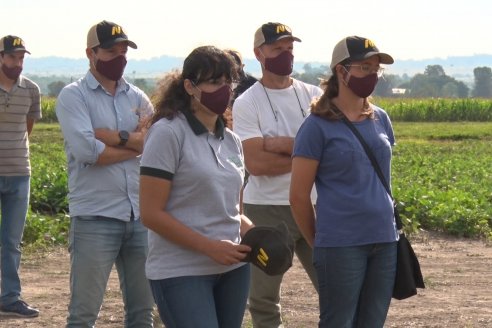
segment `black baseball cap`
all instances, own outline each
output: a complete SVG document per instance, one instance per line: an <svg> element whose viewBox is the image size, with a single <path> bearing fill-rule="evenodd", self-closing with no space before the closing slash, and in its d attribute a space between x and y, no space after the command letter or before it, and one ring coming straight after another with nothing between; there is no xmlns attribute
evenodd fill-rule
<svg viewBox="0 0 492 328"><path fill-rule="evenodd" d="M243 261L250 262L259 268L267 274L272 276L285 273L292 265L294 249L294 243L292 238L289 233L286 225L283 223L276 227L260 226L254 227L247 231L242 240L241 244L249 245L252 249Z"/></svg>
<svg viewBox="0 0 492 328"><path fill-rule="evenodd" d="M278 40L285 38L290 38L301 43L301 39L297 38L298 37L293 36L291 29L286 25L276 22L270 22L264 24L255 32L254 41L254 49L264 44L271 44Z"/></svg>
<svg viewBox="0 0 492 328"><path fill-rule="evenodd" d="M31 53L25 48L25 44L23 40L20 37L12 35L8 35L6 36L1 38L0 41L0 52L9 53L17 52L19 51L23 51L29 54Z"/></svg>
<svg viewBox="0 0 492 328"><path fill-rule="evenodd" d="M347 59L349 59L352 61L360 61L368 58L375 55L378 55L382 64L393 64L394 60L391 56L385 53L380 52L373 41L363 37L357 36L350 36L345 38L338 42L333 51L330 67L332 69L338 64Z"/></svg>
<svg viewBox="0 0 492 328"><path fill-rule="evenodd" d="M132 48L137 49L137 45L132 41L129 40L128 37L121 26L115 23L104 20L91 27L88 33L87 38L87 48L93 48L98 46L104 49L110 48L115 44L119 42L128 42L128 45Z"/></svg>

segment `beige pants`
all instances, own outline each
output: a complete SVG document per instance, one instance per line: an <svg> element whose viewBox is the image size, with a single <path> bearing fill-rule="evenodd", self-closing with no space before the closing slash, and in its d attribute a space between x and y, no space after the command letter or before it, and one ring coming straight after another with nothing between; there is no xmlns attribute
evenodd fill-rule
<svg viewBox="0 0 492 328"><path fill-rule="evenodd" d="M278 328L283 327L281 315L280 292L283 275L270 276L254 266L251 266L251 282L249 298L249 311L250 311L254 328ZM316 290L318 291L316 273L313 265L312 250L303 237L296 224L291 212L290 206L286 205L262 205L244 204L244 214L251 219L256 226L277 226L282 220L286 224L295 243L295 253L301 263L306 271Z"/></svg>

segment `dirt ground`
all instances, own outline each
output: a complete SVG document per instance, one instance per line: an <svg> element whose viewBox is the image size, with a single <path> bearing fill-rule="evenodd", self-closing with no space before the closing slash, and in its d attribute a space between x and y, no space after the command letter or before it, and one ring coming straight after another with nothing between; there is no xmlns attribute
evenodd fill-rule
<svg viewBox="0 0 492 328"><path fill-rule="evenodd" d="M401 301L393 300L385 327L492 327L492 245L476 240L462 239L424 232L412 238L414 248L420 260L427 288L419 291L417 296ZM65 248L56 248L47 252L24 255L21 267L21 275L23 286L23 298L40 309L40 317L32 319L17 319L0 317L0 327L64 327L68 300L69 258ZM285 276L282 292L283 316L286 328L317 327L318 310L317 305L317 296L297 261ZM123 311L116 272L113 270L104 303L96 327L123 327L122 321ZM251 327L249 313L245 312L244 327Z"/></svg>

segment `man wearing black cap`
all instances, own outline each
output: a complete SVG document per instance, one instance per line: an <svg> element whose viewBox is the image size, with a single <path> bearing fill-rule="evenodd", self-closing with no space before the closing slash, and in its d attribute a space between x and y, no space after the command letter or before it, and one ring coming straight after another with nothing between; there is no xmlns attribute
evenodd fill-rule
<svg viewBox="0 0 492 328"><path fill-rule="evenodd" d="M122 27L112 22L102 21L88 31L86 52L90 67L85 77L65 87L57 99L56 112L64 137L68 163L69 185L69 208L71 217L69 250L71 259L69 315L67 319L67 327L91 327L95 325L113 264L115 264L119 275L125 309L125 327L152 327L153 300L144 269L148 249L146 228L140 222L138 193L139 183L139 156L142 151L146 119L153 113L153 108L147 96L139 89L122 78L126 62L127 47L137 49L136 44L129 40Z"/></svg>
<svg viewBox="0 0 492 328"><path fill-rule="evenodd" d="M23 40L18 36L8 35L0 39L0 146L0 206L2 210L0 231L1 237L1 260L0 265L1 277L0 315L11 315L21 317L37 317L39 312L20 299L21 285L18 271L21 257L20 244L24 228L29 201L30 183L29 136L33 128L34 122L41 118L40 97L39 87L32 81L21 75L25 53L29 53L26 49Z"/></svg>
<svg viewBox="0 0 492 328"><path fill-rule="evenodd" d="M245 214L258 226L276 226L283 221L287 226L295 244L295 252L317 289L315 273L312 262L312 250L298 230L290 209L289 198L291 159L294 138L300 126L309 112L309 106L313 98L320 96L322 92L321 88L301 82L290 77L293 69L293 43L302 41L293 35L289 27L280 23L265 23L257 30L254 37L254 53L262 68L262 78L236 99L233 108L234 131L240 136L243 145L246 168L251 175L245 187L243 197ZM284 274L269 276L256 267L252 267L252 280L250 292L249 305L254 328L282 327L280 308L280 286ZM311 201L315 201L314 193Z"/></svg>

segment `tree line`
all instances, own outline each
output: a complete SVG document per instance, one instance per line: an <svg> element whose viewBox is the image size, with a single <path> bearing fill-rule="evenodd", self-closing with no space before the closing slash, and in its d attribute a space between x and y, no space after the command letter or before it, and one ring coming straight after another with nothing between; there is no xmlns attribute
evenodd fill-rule
<svg viewBox="0 0 492 328"><path fill-rule="evenodd" d="M403 76L390 74L385 74L380 78L374 94L375 96L386 97L430 98L466 98L470 97L487 98L492 98L492 71L490 67L477 67L473 70L474 76L474 83L471 89L465 83L447 75L441 65L428 65L423 72L410 77L405 74ZM319 84L320 79L326 79L330 77L325 72L330 72L329 67L324 65L317 67L312 67L309 63L303 66L304 73L293 73L294 77L309 83L315 84Z"/></svg>
<svg viewBox="0 0 492 328"><path fill-rule="evenodd" d="M474 76L474 82L471 88L461 81L447 75L441 65L427 65L423 73L418 73L411 77L406 74L402 76L393 74L385 74L381 77L374 93L375 96L386 97L427 98L466 98L470 97L485 98L492 98L492 71L490 67L477 67L473 70ZM75 79L71 77L66 77L50 76L46 77L36 76L28 76L40 85L43 94L53 97L57 97L62 88ZM319 85L320 81L329 77L326 73L331 71L328 66L323 65L314 67L310 64L304 64L302 73L294 72L293 77L308 83ZM156 83L156 78L129 78L130 81L149 95L153 93Z"/></svg>

